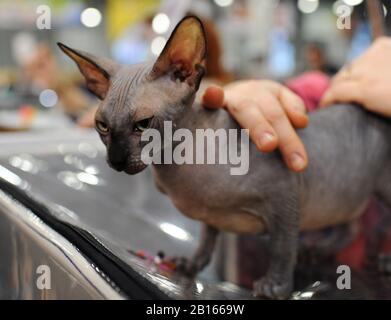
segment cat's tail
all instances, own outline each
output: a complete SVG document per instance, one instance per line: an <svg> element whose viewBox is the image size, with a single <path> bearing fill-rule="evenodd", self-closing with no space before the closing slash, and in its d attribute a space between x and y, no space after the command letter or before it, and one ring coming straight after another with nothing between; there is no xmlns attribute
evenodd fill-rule
<svg viewBox="0 0 391 320"><path fill-rule="evenodd" d="M366 0L366 5L368 13L369 19L370 24L372 29L372 34L373 40L386 35L385 24L385 17L384 13L383 4L381 0Z"/></svg>

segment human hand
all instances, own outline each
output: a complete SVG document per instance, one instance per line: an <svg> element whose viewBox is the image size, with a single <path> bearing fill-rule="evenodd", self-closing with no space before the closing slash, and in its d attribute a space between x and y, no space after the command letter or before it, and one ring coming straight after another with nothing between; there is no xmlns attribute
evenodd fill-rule
<svg viewBox="0 0 391 320"><path fill-rule="evenodd" d="M279 148L286 163L291 170L298 172L304 170L308 163L308 159L306 151L302 142L296 133L295 128L303 128L307 126L308 122L304 104L301 98L287 88L280 84L272 81L264 80L249 80L235 82L223 88L213 86L208 88L203 95L203 103L206 107L213 108L218 108L225 107L241 126L249 130L250 137L260 151L269 152Z"/></svg>
<svg viewBox="0 0 391 320"><path fill-rule="evenodd" d="M377 39L374 43L365 53L350 64L343 68L333 79L330 87L326 92L322 99L321 104L323 106L341 102L354 102L363 105L367 110L387 116L391 116L391 91L389 87L391 82L391 38L384 37Z"/></svg>

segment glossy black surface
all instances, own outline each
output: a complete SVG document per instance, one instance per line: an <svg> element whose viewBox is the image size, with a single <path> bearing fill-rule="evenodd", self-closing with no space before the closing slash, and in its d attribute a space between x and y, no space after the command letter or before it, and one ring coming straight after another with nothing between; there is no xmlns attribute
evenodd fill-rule
<svg viewBox="0 0 391 320"><path fill-rule="evenodd" d="M0 176L42 201L51 208L57 217L89 230L106 246L119 257L142 275L154 283L171 297L181 299L251 299L252 295L249 287L252 281L261 275L267 264L267 244L259 237L237 237L230 235L223 235L213 262L195 281L190 281L177 275L169 270L160 268L153 259L160 250L168 256L190 256L197 244L199 225L183 216L174 208L169 199L156 190L149 169L135 176L128 176L114 171L107 166L103 147L94 132L60 131L55 133L38 133L33 136L22 134L0 137ZM309 259L300 259L297 271L295 289L299 291L291 296L295 299L362 299L391 298L391 279L379 273L375 267L352 273L352 290L338 290L336 286L336 269L338 265L314 252ZM148 258L142 259L137 256L140 250ZM248 287L242 289L233 283Z"/></svg>

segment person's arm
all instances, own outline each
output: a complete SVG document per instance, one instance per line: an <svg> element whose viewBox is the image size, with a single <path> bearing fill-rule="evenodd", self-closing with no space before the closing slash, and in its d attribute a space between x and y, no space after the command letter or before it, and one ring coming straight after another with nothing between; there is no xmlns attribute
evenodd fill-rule
<svg viewBox="0 0 391 320"><path fill-rule="evenodd" d="M311 111L315 109L329 84L329 78L320 72L311 72L288 81L287 87L273 81L261 80L253 80L236 82L223 88L211 87L206 90L203 99L204 105L210 108L225 107L242 127L249 129L250 137L260 151L269 152L279 148L289 168L295 171L303 171L308 163L307 153L294 128L304 128L308 122L308 118L306 114L306 109Z"/></svg>
<svg viewBox="0 0 391 320"><path fill-rule="evenodd" d="M333 80L330 87L323 97L321 104L324 106L336 103L354 102L360 104L370 111L379 113L385 116L391 117L391 92L390 88L391 80L391 38L379 38L361 57L360 57L342 69Z"/></svg>
<svg viewBox="0 0 391 320"><path fill-rule="evenodd" d="M209 88L204 95L204 105L211 107L226 107L233 117L239 122L242 127L250 129L250 137L261 151L269 151L279 148L289 168L295 171L301 171L305 169L308 163L307 155L304 146L293 129L305 127L308 121L303 107L309 96L303 97L303 102L299 97L303 85L299 91L295 86L289 86L298 94L288 93L287 88L274 82L266 81L242 81L223 88ZM369 110L383 115L391 117L391 91L389 87L391 82L391 38L384 37L379 39L360 57L344 68L335 76L320 102L321 107L340 102L346 103L355 102ZM261 138L266 133L271 133L268 143L262 143ZM315 94L314 105L320 100L319 93ZM324 86L324 90L328 87Z"/></svg>

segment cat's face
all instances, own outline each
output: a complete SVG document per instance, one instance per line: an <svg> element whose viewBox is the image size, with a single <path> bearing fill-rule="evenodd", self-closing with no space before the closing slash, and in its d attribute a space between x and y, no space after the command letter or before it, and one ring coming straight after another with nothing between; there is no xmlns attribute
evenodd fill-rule
<svg viewBox="0 0 391 320"><path fill-rule="evenodd" d="M123 67L110 60L93 56L89 54L71 49L59 43L60 48L76 62L86 81L88 88L101 100L95 119L95 127L107 149L107 160L109 165L116 170L132 174L142 171L146 166L141 160L141 152L143 145L141 138L143 131L149 128L157 129L161 132L164 120L170 120L182 111L192 101L204 72L203 65L206 53L206 45L204 32L200 21L194 17L187 17L178 24L166 45L162 53L153 65L145 64L129 67Z"/></svg>

